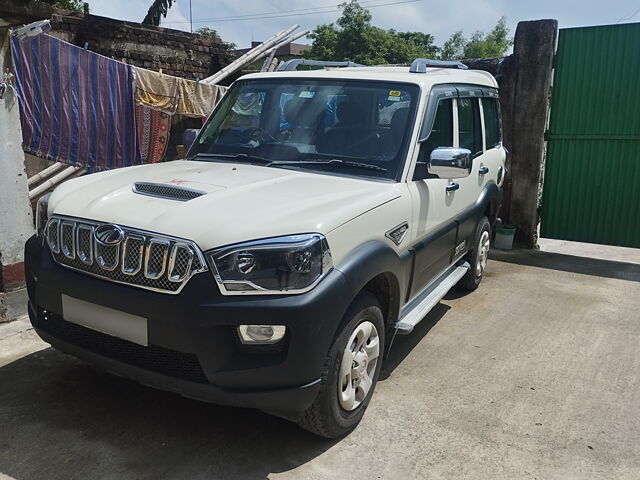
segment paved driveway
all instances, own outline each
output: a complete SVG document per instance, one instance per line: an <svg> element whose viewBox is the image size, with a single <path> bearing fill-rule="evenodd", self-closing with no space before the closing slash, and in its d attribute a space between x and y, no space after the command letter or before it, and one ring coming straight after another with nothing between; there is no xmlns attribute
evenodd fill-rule
<svg viewBox="0 0 640 480"><path fill-rule="evenodd" d="M640 470L640 266L540 252L493 254L485 281L477 292L460 298L452 294L427 316L411 337L398 337L364 421L353 434L339 441L328 441L304 432L288 422L254 411L208 405L152 389L103 373L47 347L17 324L2 327L5 339L0 340L0 478L30 479L310 479L375 478L573 479L638 479Z"/></svg>

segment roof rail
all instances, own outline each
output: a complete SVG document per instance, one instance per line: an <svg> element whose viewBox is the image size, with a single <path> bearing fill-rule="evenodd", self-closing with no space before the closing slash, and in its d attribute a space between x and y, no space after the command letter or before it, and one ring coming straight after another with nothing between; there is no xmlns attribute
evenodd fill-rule
<svg viewBox="0 0 640 480"><path fill-rule="evenodd" d="M410 67L409 72L414 73L426 73L426 67L441 68L449 68L460 69L464 70L469 68L466 65L458 61L448 61L428 59L420 58L416 58L412 63Z"/></svg>
<svg viewBox="0 0 640 480"><path fill-rule="evenodd" d="M343 62L335 61L309 60L305 59L293 59L288 61L287 61L278 67L277 71L293 71L297 70L298 66L303 65L326 67L362 67L363 65L348 61L341 61Z"/></svg>

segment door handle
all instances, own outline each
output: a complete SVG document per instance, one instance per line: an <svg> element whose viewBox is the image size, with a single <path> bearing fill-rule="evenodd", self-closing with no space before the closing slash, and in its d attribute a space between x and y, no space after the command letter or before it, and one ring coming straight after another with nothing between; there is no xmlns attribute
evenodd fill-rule
<svg viewBox="0 0 640 480"><path fill-rule="evenodd" d="M460 187L458 183L452 182L446 186L446 190L447 192L451 192L459 189Z"/></svg>
<svg viewBox="0 0 640 480"><path fill-rule="evenodd" d="M479 170L479 174L482 175L484 175L488 173L489 172L489 168L485 166L482 166Z"/></svg>

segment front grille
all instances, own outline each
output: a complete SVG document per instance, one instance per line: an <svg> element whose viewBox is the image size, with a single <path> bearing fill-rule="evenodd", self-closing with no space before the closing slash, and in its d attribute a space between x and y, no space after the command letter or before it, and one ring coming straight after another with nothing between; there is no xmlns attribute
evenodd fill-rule
<svg viewBox="0 0 640 480"><path fill-rule="evenodd" d="M205 195L206 192L201 191L184 187L164 184L141 182L136 182L133 187L133 192L139 194L152 196L179 201L187 201Z"/></svg>
<svg viewBox="0 0 640 480"><path fill-rule="evenodd" d="M195 355L155 346L145 347L65 321L59 315L41 310L38 321L38 328L58 339L91 352L123 363L168 376L196 383L208 383L198 359Z"/></svg>
<svg viewBox="0 0 640 480"><path fill-rule="evenodd" d="M130 228L64 217L54 216L49 221L46 228L47 241L54 260L60 265L115 282L166 293L178 293L193 275L207 270L206 262L200 250L193 242ZM96 230L103 226L110 227L117 241L105 237L107 241L101 241L96 236Z"/></svg>

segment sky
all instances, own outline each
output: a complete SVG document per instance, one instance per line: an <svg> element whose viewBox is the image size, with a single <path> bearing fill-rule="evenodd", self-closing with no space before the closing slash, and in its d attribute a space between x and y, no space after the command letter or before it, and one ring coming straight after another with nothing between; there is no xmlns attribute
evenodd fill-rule
<svg viewBox="0 0 640 480"><path fill-rule="evenodd" d="M478 30L488 32L496 23L500 17L504 15L513 34L518 21L551 18L558 19L560 28L632 22L640 22L640 0L509 0L448 0L444 1L424 0L361 0L361 4L369 9L373 16L372 24L382 28L400 31L419 31L435 35L435 43L440 46L454 32L461 29L467 36ZM301 29L313 29L319 24L335 22L339 15L336 7L342 0L191 0L191 7L194 30L204 26L216 29L224 41L235 43L240 48L249 47L251 40L262 41L295 23L301 24ZM92 14L139 22L143 19L152 0L88 0ZM161 24L166 27L189 31L189 0L177 0ZM229 17L250 16L254 18L230 21ZM311 43L310 39L301 38L297 43Z"/></svg>

